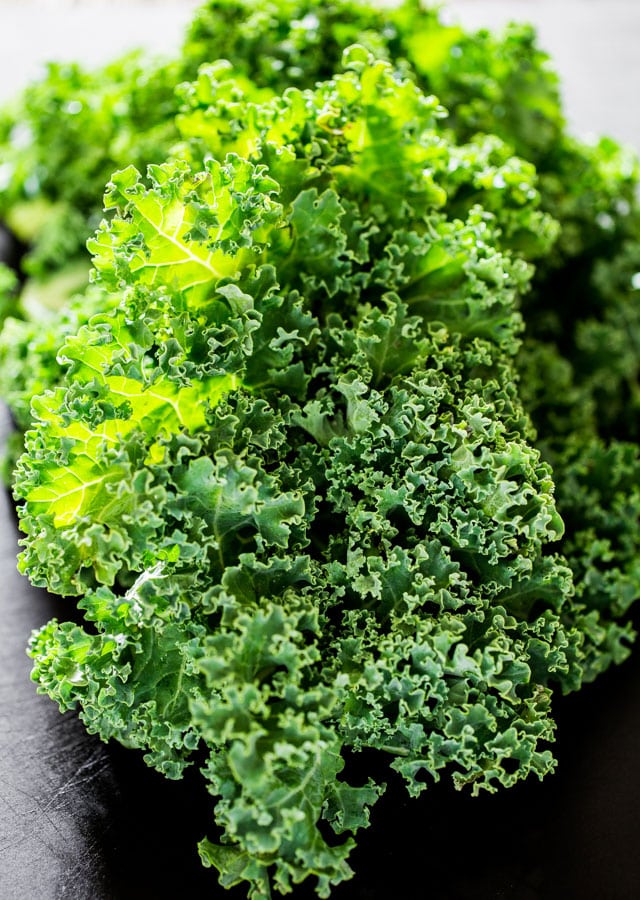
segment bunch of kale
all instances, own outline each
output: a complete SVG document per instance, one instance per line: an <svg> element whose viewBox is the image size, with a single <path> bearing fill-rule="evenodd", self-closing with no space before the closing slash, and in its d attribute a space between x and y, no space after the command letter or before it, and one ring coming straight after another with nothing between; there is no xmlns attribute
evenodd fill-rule
<svg viewBox="0 0 640 900"><path fill-rule="evenodd" d="M145 750L148 763L177 778L198 749L215 808L219 842L202 841L201 855L227 886L246 880L254 900L315 875L320 896L352 873L346 861L354 840L328 837L361 828L384 785L341 780L345 757L367 748L382 751L414 795L445 774L458 786L492 790L553 768L551 692L574 690L629 652L628 606L640 595L638 412L640 236L634 159L610 141L587 147L566 135L554 77L529 28L511 27L503 37L464 33L413 1L384 12L355 2L219 2L198 11L179 60L152 68L134 57L92 74L55 67L3 124L8 170L0 211L31 245L18 310L1 337L2 385L26 444L13 476L25 538L20 565L34 583L76 598L87 625L51 622L33 637L34 678L64 708L77 707L89 730ZM94 265L91 285L77 293L89 265L80 248L99 220L102 186L107 179L106 217L89 243Z"/></svg>

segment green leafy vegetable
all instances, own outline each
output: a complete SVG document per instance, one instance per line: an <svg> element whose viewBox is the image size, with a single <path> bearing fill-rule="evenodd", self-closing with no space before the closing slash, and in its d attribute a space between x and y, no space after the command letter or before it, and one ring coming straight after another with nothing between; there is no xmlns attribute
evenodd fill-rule
<svg viewBox="0 0 640 900"><path fill-rule="evenodd" d="M23 114L33 125L26 154L15 121L2 124L11 172L0 209L32 244L19 313L5 322L0 351L6 393L25 440L14 483L24 537L19 566L35 584L77 599L84 623L52 621L31 639L34 679L63 709L76 708L90 731L143 750L148 764L177 779L198 752L207 788L215 799L215 829L199 844L203 864L217 868L223 886L245 883L252 900L264 900L313 876L320 896L351 875L348 856L385 784L344 775L346 760L365 768L369 750L384 755L414 796L442 777L477 794L553 770L552 692L575 690L630 652L629 609L640 593L638 411L638 221L635 160L609 140L586 147L565 134L555 78L528 27L513 26L502 36L466 34L412 0L390 11L350 2L216 0L197 13L179 60L148 69L134 56L94 74L56 68L26 96ZM88 243L94 266L89 288L79 246L98 225ZM47 157L44 144L54 121L63 123ZM97 223L98 195L107 180L104 221ZM16 286L8 276L0 287L9 298Z"/></svg>

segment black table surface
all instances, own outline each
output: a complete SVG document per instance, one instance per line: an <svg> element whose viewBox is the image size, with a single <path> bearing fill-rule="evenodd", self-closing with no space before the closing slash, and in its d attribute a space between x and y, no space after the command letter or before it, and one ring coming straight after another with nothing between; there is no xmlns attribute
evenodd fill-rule
<svg viewBox="0 0 640 900"><path fill-rule="evenodd" d="M372 812L372 828L360 833L359 846L351 859L357 877L334 890L334 900L423 900L541 900L575 898L618 900L640 898L640 647L631 659L579 693L556 702L558 773L542 781L531 780L500 794L473 798L442 784L429 789L419 800L411 800L396 780ZM61 715L50 699L37 695L25 649L29 633L53 616L68 618L69 604L34 588L15 570L18 534L11 498L0 492L0 900L158 900L175 897L242 898L244 890L222 891L213 871L201 868L195 842L211 829L211 801L195 768L183 782L171 782L146 767L139 754L89 735L73 713ZM291 900L314 896L304 884Z"/></svg>

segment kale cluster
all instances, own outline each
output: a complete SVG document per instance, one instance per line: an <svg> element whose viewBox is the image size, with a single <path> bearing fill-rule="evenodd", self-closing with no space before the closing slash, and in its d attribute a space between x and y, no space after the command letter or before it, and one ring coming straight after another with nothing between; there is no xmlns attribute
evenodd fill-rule
<svg viewBox="0 0 640 900"><path fill-rule="evenodd" d="M1 118L0 214L28 245L21 286L1 270L0 386L17 424L11 473L24 535L19 567L35 584L76 600L85 622L49 622L29 646L39 690L78 712L90 731L143 750L149 764L176 779L197 755L215 805L211 836L199 844L203 863L217 867L223 886L247 882L250 899L263 900L315 875L320 897L353 874L346 860L384 785L366 775L353 785L342 775L346 757L377 749L415 796L442 777L477 794L554 769L552 694L575 690L627 655L634 636L628 610L640 593L640 381L640 224L636 159L609 139L586 146L566 133L555 77L529 26L510 26L503 35L463 32L414 0L384 10L351 0L316 5L308 0L211 0L196 13L179 59L155 64L133 55L94 73L57 65Z"/></svg>

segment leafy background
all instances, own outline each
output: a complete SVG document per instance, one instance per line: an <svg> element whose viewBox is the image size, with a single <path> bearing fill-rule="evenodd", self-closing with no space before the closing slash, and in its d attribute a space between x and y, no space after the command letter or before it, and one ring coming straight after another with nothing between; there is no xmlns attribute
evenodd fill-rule
<svg viewBox="0 0 640 900"><path fill-rule="evenodd" d="M529 20L539 29L541 45L550 52L561 77L569 121L580 136L602 131L640 147L640 116L635 111L640 74L640 57L636 51L640 37L640 5L634 0L516 0L451 0L445 7L467 27L496 27L510 20ZM177 48L182 28L198 0L20 0L0 0L0 100L10 98L21 85L38 74L44 61L51 59L105 62L119 52L142 44L162 52Z"/></svg>

